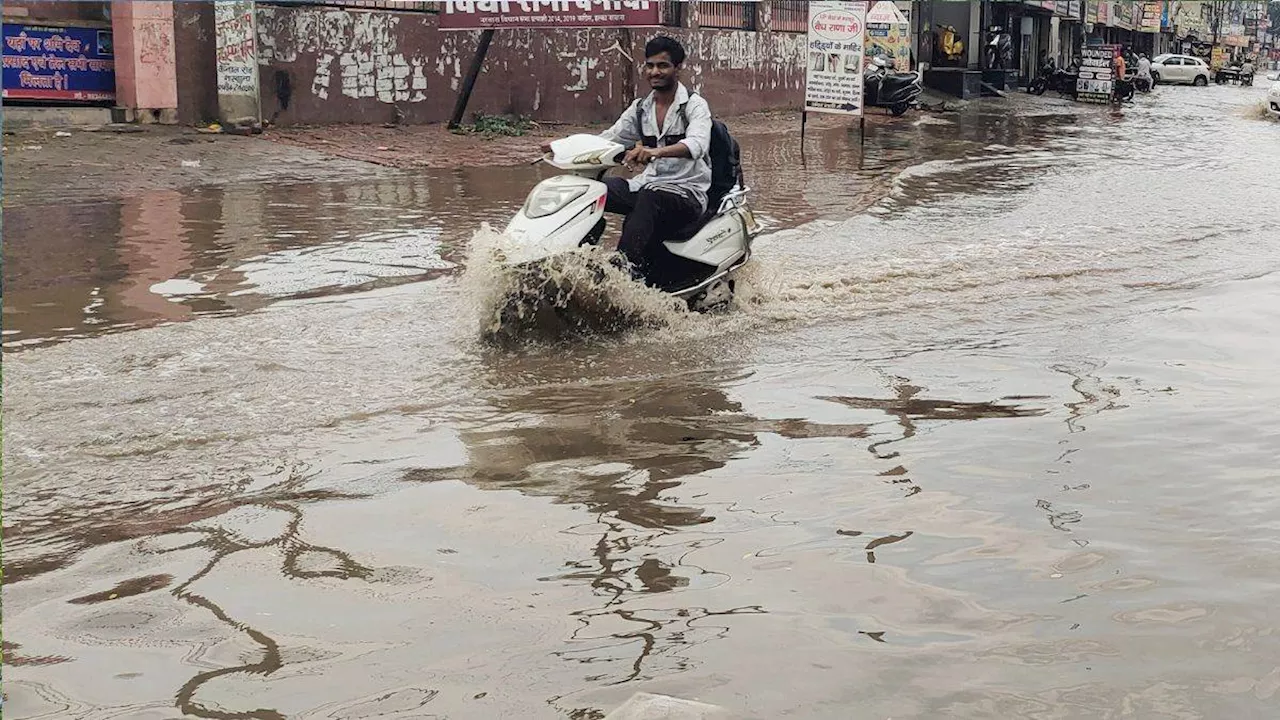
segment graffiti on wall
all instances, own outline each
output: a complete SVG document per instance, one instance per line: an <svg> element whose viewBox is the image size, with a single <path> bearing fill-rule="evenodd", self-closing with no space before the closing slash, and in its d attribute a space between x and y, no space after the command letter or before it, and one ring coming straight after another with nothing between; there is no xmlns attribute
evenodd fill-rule
<svg viewBox="0 0 1280 720"><path fill-rule="evenodd" d="M219 94L257 96L257 70L254 28L254 3L241 0L230 2L218 2L214 4L215 14L216 68Z"/></svg>
<svg viewBox="0 0 1280 720"><path fill-rule="evenodd" d="M134 35L137 46L137 55L139 66L170 66L174 64L174 51L172 43L172 23L161 20L144 20L136 22Z"/></svg>
<svg viewBox="0 0 1280 720"><path fill-rule="evenodd" d="M330 10L307 10L276 14L273 8L259 10L259 63L296 62L300 54L315 55L316 67L309 86L312 94L321 99L328 99L333 92L354 99L374 99L385 103L425 101L427 84L425 59L409 58L399 51L395 27L402 21L393 13L354 13Z"/></svg>
<svg viewBox="0 0 1280 720"><path fill-rule="evenodd" d="M798 33L766 33L727 31L713 31L684 34L681 39L685 42L689 55L687 64L689 81L701 92L705 81L713 77L732 77L746 89L754 91L803 90L806 76L804 62L796 59L806 57L805 35Z"/></svg>
<svg viewBox="0 0 1280 720"><path fill-rule="evenodd" d="M397 109L416 121L437 121L448 118L449 103L439 101L460 89L463 74L476 48L475 32L440 32L436 16L412 13L354 12L330 8L258 4L256 14L257 63L260 71L291 78L299 99L287 122L364 120L369 117L385 117L378 104L415 104ZM650 33L596 28L548 30L508 29L495 36L472 105L487 112L530 113L559 120L591 122L612 120L647 85L639 73L642 49ZM805 35L797 33L670 29L690 50L684 78L689 87L707 94L722 112L748 112L768 108L799 106L805 79Z"/></svg>

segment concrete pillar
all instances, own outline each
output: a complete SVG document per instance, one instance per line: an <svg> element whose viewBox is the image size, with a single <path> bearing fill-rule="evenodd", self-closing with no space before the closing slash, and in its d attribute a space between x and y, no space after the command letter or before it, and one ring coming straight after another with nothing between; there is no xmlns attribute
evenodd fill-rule
<svg viewBox="0 0 1280 720"><path fill-rule="evenodd" d="M234 0L215 3L216 66L218 89L218 114L224 125L249 125L260 126L261 119L258 64L256 41L255 3L251 0Z"/></svg>
<svg viewBox="0 0 1280 720"><path fill-rule="evenodd" d="M969 34L967 46L967 67L972 68L980 68L982 60L982 41L984 28L982 26L982 8L980 2L970 2Z"/></svg>
<svg viewBox="0 0 1280 720"><path fill-rule="evenodd" d="M177 91L172 0L115 0L111 5L111 11L117 92L115 119L122 122L177 123Z"/></svg>
<svg viewBox="0 0 1280 720"><path fill-rule="evenodd" d="M1061 19L1056 15L1050 19L1050 31L1048 49L1049 55L1060 67L1065 65L1061 59Z"/></svg>

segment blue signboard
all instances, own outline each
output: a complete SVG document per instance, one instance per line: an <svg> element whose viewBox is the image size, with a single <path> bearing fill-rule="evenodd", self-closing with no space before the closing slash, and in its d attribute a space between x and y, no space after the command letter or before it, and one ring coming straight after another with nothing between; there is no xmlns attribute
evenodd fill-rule
<svg viewBox="0 0 1280 720"><path fill-rule="evenodd" d="M103 29L14 24L3 23L3 98L9 99L55 100L60 101L107 101L115 98L115 79L111 30Z"/></svg>

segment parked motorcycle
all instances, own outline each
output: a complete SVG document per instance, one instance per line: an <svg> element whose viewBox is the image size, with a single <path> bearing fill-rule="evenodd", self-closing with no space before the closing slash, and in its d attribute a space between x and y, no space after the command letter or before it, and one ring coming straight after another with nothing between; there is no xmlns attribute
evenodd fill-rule
<svg viewBox="0 0 1280 720"><path fill-rule="evenodd" d="M1132 101L1135 95L1135 80L1136 76L1132 74L1126 74L1125 76L1116 78L1114 85L1112 96L1112 102L1118 104Z"/></svg>
<svg viewBox="0 0 1280 720"><path fill-rule="evenodd" d="M993 35L984 50L986 65L987 69L1011 69L1013 61L1013 48L1010 34L1006 32L999 26L993 26L988 31Z"/></svg>
<svg viewBox="0 0 1280 720"><path fill-rule="evenodd" d="M1074 62L1063 69L1057 68L1055 62L1050 58L1041 69L1040 76L1031 81L1028 91L1037 95L1042 95L1049 90L1053 90L1057 93L1075 98L1077 93L1079 74L1078 67Z"/></svg>
<svg viewBox="0 0 1280 720"><path fill-rule="evenodd" d="M893 117L900 116L917 103L919 97L923 92L921 72L891 72L891 60L882 55L876 55L864 71L864 106L888 108Z"/></svg>

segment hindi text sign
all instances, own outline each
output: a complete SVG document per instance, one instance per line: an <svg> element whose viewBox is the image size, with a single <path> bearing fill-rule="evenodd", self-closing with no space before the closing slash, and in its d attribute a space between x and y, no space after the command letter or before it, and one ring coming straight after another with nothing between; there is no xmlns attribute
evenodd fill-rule
<svg viewBox="0 0 1280 720"><path fill-rule="evenodd" d="M216 51L216 71L219 94L258 96L258 87L254 8L254 3L246 0L224 1L214 3Z"/></svg>
<svg viewBox="0 0 1280 720"><path fill-rule="evenodd" d="M660 27L660 2L648 0L447 0L442 5L439 16L441 30L471 30L590 27Z"/></svg>
<svg viewBox="0 0 1280 720"><path fill-rule="evenodd" d="M1111 102L1115 77L1114 59L1120 49L1118 45L1090 45L1082 48L1082 60L1077 82L1077 101L1104 104Z"/></svg>
<svg viewBox="0 0 1280 720"><path fill-rule="evenodd" d="M104 29L27 25L3 23L3 98L10 99L54 100L93 102L114 100L115 95L115 76L111 30Z"/></svg>
<svg viewBox="0 0 1280 720"><path fill-rule="evenodd" d="M867 3L827 0L811 2L809 6L809 24L807 40L805 111L863 115L863 72Z"/></svg>

